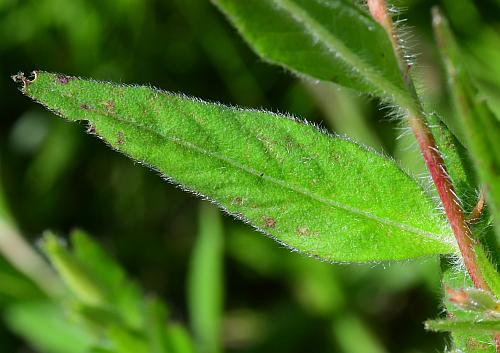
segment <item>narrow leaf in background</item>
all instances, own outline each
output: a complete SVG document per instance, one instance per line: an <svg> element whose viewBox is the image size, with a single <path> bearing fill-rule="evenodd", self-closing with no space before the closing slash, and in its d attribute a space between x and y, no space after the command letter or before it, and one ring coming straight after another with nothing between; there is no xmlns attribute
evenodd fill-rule
<svg viewBox="0 0 500 353"><path fill-rule="evenodd" d="M191 257L191 265L189 275L188 292L190 319L199 353L216 353L221 352L221 322L223 307L223 293L224 287L223 282L223 266L224 244L222 221L218 211L212 205L202 204L200 210L198 234Z"/></svg>
<svg viewBox="0 0 500 353"><path fill-rule="evenodd" d="M169 323L168 311L164 303L149 294L145 295L135 283L128 278L124 270L94 241L80 230L71 233L71 249L62 245L62 240L47 232L42 242L42 248L69 290L63 295L32 300L21 300L9 305L6 312L6 319L11 329L28 340L33 346L45 353L75 353L92 352L125 353L193 353L191 338L181 326Z"/></svg>
<svg viewBox="0 0 500 353"><path fill-rule="evenodd" d="M112 147L157 170L186 189L206 196L218 202L226 211L250 223L256 228L293 248L329 261L359 262L408 259L426 255L457 252L450 230L420 187L392 161L345 139L336 138L320 132L316 127L293 119L262 111L235 109L145 87L122 86L37 71L32 81L18 77L24 83L23 92L68 120L89 120L89 131L107 141Z"/></svg>
<svg viewBox="0 0 500 353"><path fill-rule="evenodd" d="M12 330L28 340L33 347L39 349L40 352L55 353L87 353L93 344L93 336L76 325L68 324L67 316L64 307L48 300L41 300L31 302L18 302L8 307L5 313L5 319Z"/></svg>

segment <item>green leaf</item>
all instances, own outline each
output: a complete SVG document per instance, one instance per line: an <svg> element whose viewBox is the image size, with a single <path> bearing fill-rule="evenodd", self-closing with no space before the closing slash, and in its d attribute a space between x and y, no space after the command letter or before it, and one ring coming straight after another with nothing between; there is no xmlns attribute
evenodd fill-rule
<svg viewBox="0 0 500 353"><path fill-rule="evenodd" d="M140 290L136 284L127 278L126 274L120 265L103 249L89 236L81 230L77 229L72 232L70 236L73 247L73 254L76 260L83 265L95 283L96 282L106 295L106 307L111 310L117 313L124 322L131 327L137 329L143 324L143 316L141 304L141 295Z"/></svg>
<svg viewBox="0 0 500 353"><path fill-rule="evenodd" d="M39 349L43 352L58 353L84 353L88 351L92 345L93 337L75 323L68 324L67 316L63 307L57 303L46 300L38 301L26 301L17 303L8 307L5 314L6 321L11 329L29 341L31 345Z"/></svg>
<svg viewBox="0 0 500 353"><path fill-rule="evenodd" d="M352 353L358 352L371 353L387 353L387 350L383 347L382 343L378 342L377 338L372 334L361 320L352 314L344 314L334 321L332 329L333 333L337 340L343 352Z"/></svg>
<svg viewBox="0 0 500 353"><path fill-rule="evenodd" d="M169 344L169 352L176 353L194 353L195 351L192 343L189 334L184 327L178 324L169 324L168 327L167 337Z"/></svg>
<svg viewBox="0 0 500 353"><path fill-rule="evenodd" d="M91 274L83 263L73 256L57 237L52 232L45 232L44 237L41 244L42 248L59 275L67 286L76 297L84 303L91 306L95 306L104 305L106 294L98 281Z"/></svg>
<svg viewBox="0 0 500 353"><path fill-rule="evenodd" d="M191 258L188 286L188 291L190 319L199 352L216 353L221 351L220 333L223 301L223 258L224 252L222 223L217 210L209 205L203 204L200 210L199 229L198 234Z"/></svg>
<svg viewBox="0 0 500 353"><path fill-rule="evenodd" d="M490 320L481 319L477 320L430 320L425 322L426 329L434 331L451 331L476 332L485 333L490 335L500 330L500 320Z"/></svg>
<svg viewBox="0 0 500 353"><path fill-rule="evenodd" d="M212 0L227 16L245 39L260 56L272 63L278 64L298 74L321 80L330 81L371 95L374 94L392 101L404 102L402 106L413 105L404 85L391 42L383 28L360 6L349 0L254 0L250 1L232 0Z"/></svg>
<svg viewBox="0 0 500 353"><path fill-rule="evenodd" d="M453 344L453 348L458 351L462 351L465 353L496 353L492 335L488 333L483 333L476 331L472 332L461 330L455 330L452 332ZM447 259L442 259L443 275L442 281L444 292L450 288L454 290L461 290L465 288L473 288L469 275L459 268L453 267ZM478 313L473 311L463 310L449 300L445 300L444 303L447 310L448 316L459 322L469 322L474 321L478 318Z"/></svg>
<svg viewBox="0 0 500 353"><path fill-rule="evenodd" d="M169 342L167 326L167 310L163 303L155 298L147 298L145 308L146 313L145 330L151 353L169 353Z"/></svg>
<svg viewBox="0 0 500 353"><path fill-rule="evenodd" d="M474 247L474 249L477 259L478 265L485 280L489 286L492 292L500 299L500 275L497 268L493 265L491 257L485 251L482 245L479 244Z"/></svg>
<svg viewBox="0 0 500 353"><path fill-rule="evenodd" d="M357 262L405 259L434 254L457 252L450 230L420 187L391 160L345 139L329 136L313 126L294 119L256 110L243 110L205 102L145 87L122 86L37 71L34 81L24 80L26 94L68 120L90 120L89 131L98 135L116 149L142 163L152 167L183 188L203 195L215 201L229 213L252 224L256 228L293 248L329 261L353 261Z"/></svg>
<svg viewBox="0 0 500 353"><path fill-rule="evenodd" d="M19 305L20 310L15 306L8 318L12 318L12 327L36 345L44 348L49 352L64 352L64 346L58 347L59 341L46 336L54 336L54 325L51 320L66 328L68 332L61 330L62 334L67 334L64 340L71 342L71 335L76 335L75 340L81 339L78 335L88 338L83 352L136 353L193 353L191 339L187 333L177 326L168 323L167 309L164 304L154 297L144 295L134 283L128 279L123 269L95 242L81 230L74 230L71 235L71 250L67 249L55 236L49 233L43 239L42 246L64 281L72 292L72 296L55 297L41 308L47 311L48 328L53 330L50 334L38 327L43 323L44 310L39 316L37 307ZM79 352L81 347L74 345L75 352Z"/></svg>
<svg viewBox="0 0 500 353"><path fill-rule="evenodd" d="M490 110L485 99L477 91L471 80L461 57L460 50L445 18L436 7L433 12L433 21L435 33L448 78L449 87L457 114L464 131L467 144L477 172L486 190L492 215L497 220L496 225L497 236L500 242L500 193L500 143L500 122Z"/></svg>
<svg viewBox="0 0 500 353"><path fill-rule="evenodd" d="M151 352L146 341L142 335L136 332L130 330L122 326L115 325L111 325L107 331L107 335L116 353L149 353Z"/></svg>

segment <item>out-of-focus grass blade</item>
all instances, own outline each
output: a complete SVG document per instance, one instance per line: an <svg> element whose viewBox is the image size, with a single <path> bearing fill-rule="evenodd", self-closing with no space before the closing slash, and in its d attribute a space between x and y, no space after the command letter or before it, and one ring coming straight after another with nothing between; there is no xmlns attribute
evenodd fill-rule
<svg viewBox="0 0 500 353"><path fill-rule="evenodd" d="M74 257L70 252L54 234L50 232L46 232L41 244L44 251L49 258L52 264L62 279L75 296L84 303L91 306L104 305L107 295L106 291L87 268L84 264Z"/></svg>
<svg viewBox="0 0 500 353"><path fill-rule="evenodd" d="M223 263L224 247L222 222L218 211L211 205L202 204L200 209L199 230L191 257L191 264L189 276L189 286L188 291L190 318L199 352L204 353L217 353L221 351L221 344L220 333L223 302Z"/></svg>
<svg viewBox="0 0 500 353"><path fill-rule="evenodd" d="M143 323L144 319L142 309L142 300L140 290L136 284L128 279L125 272L120 265L89 236L81 230L77 229L72 231L70 238L73 245L73 253L76 261L84 265L86 269L96 283L105 288L106 300L129 326L138 329Z"/></svg>
<svg viewBox="0 0 500 353"><path fill-rule="evenodd" d="M341 347L343 353L357 353L361 352L366 353L387 353L387 350L382 345L371 333L365 326L365 324L358 318L348 314L340 315L338 319L333 322L333 333L337 341Z"/></svg>
<svg viewBox="0 0 500 353"><path fill-rule="evenodd" d="M151 353L150 347L148 346L147 342L144 338L143 334L139 334L120 325L111 325L107 329L107 334L109 338L112 343L112 348L114 352L119 353Z"/></svg>
<svg viewBox="0 0 500 353"><path fill-rule="evenodd" d="M176 353L195 353L193 345L192 339L187 331L184 327L179 324L168 324L168 329L167 336L169 344L168 343L169 348L169 352Z"/></svg>
<svg viewBox="0 0 500 353"><path fill-rule="evenodd" d="M42 301L28 302L19 302L8 307L5 314L5 317L10 328L23 337L34 347L39 348L42 352L53 353L87 353L93 342L93 337L88 333L76 324L68 324L67 317L64 308L57 303L52 302L48 300Z"/></svg>
<svg viewBox="0 0 500 353"><path fill-rule="evenodd" d="M160 301L155 298L152 298L146 301L146 309L145 330L150 349L150 353L170 353L167 327L167 311L164 305Z"/></svg>
<svg viewBox="0 0 500 353"><path fill-rule="evenodd" d="M82 231L77 230L71 233L72 249L67 248L54 235L47 233L42 242L43 249L70 290L67 294L48 303L62 313L59 321L77 332L81 331L90 337L89 348L84 352L129 353L193 353L191 339L186 332L168 322L167 309L158 299L142 294L139 289L126 275L122 268L101 248ZM29 316L22 324L19 330L30 341L37 342L38 338L29 332L41 323ZM54 353L48 349L46 353Z"/></svg>
<svg viewBox="0 0 500 353"><path fill-rule="evenodd" d="M55 274L42 258L30 245L19 232L16 226L7 201L2 185L2 181L0 177L0 255L4 257L11 265L28 278L47 294L52 295L60 294L61 284Z"/></svg>

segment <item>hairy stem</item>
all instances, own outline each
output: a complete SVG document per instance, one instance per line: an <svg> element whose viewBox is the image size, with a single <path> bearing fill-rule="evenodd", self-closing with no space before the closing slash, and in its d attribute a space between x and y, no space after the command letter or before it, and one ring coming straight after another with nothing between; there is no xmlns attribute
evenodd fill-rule
<svg viewBox="0 0 500 353"><path fill-rule="evenodd" d="M474 242L462 208L455 194L454 188L449 178L444 166L444 162L435 144L434 139L430 130L421 116L417 116L409 115L409 123L415 135L425 161L436 187L448 220L454 233L462 255L465 266L468 271L473 283L475 287L489 291L490 289L483 277L477 262L476 255L474 251Z"/></svg>
<svg viewBox="0 0 500 353"><path fill-rule="evenodd" d="M415 136L444 208L445 213L453 231L463 258L464 263L475 287L490 291L489 287L481 273L473 247L474 243L471 232L468 226L464 212L455 194L454 187L449 178L446 170L444 162L440 154L431 131L426 123L425 116L413 83L406 71L407 71L407 66L402 58L391 18L387 10L385 0L368 0L368 7L374 19L378 21L385 29L390 37L393 44L395 53L400 64L400 68L409 92L414 99L415 103L411 105L404 105L408 112L408 122Z"/></svg>
<svg viewBox="0 0 500 353"><path fill-rule="evenodd" d="M448 220L456 238L466 268L475 287L485 290L491 291L481 272L474 249L474 242L467 219L455 193L453 184L448 176L444 162L438 149L431 131L426 123L425 116L413 83L407 72L407 66L403 60L392 20L387 10L385 0L368 0L368 6L373 18L383 26L390 38L400 67L401 73L409 92L414 98L415 106L404 106L408 111L408 121L415 136L444 208ZM500 333L496 333L494 337L497 352L500 353ZM478 203L480 214L484 205L483 199L481 196Z"/></svg>

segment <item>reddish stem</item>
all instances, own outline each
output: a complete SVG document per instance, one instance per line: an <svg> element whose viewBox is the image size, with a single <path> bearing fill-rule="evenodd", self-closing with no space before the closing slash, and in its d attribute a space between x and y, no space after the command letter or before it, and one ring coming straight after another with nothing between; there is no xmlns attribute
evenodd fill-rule
<svg viewBox="0 0 500 353"><path fill-rule="evenodd" d="M464 261L465 266L470 275L475 287L486 290L490 290L480 271L474 249L474 245L472 235L468 226L464 212L457 198L452 184L447 173L444 162L438 150L432 133L426 124L414 86L410 78L404 79L409 92L415 99L415 105L411 107L406 107L408 110L408 120L419 146L430 174L436 187L444 208L445 213L455 236ZM407 76L404 61L402 60L392 20L388 12L385 0L368 0L367 3L373 18L382 25L388 34L391 40L395 54L398 60L401 71L403 77Z"/></svg>
<svg viewBox="0 0 500 353"><path fill-rule="evenodd" d="M447 174L444 162L438 150L432 133L426 124L412 80L405 72L404 65L397 42L397 38L391 18L387 10L385 0L368 0L367 4L373 17L387 32L393 45L393 49L398 60L401 72L409 92L415 99L415 107L407 107L409 115L408 120L419 146L444 208L445 213L456 238L465 266L475 287L488 291L491 291L480 270L474 250L474 241L463 210L456 196L453 185ZM500 353L500 332L494 336L497 352Z"/></svg>
<svg viewBox="0 0 500 353"><path fill-rule="evenodd" d="M433 135L426 124L421 118L410 116L409 121L410 125L415 135L425 161L437 190L450 225L454 233L467 270L475 287L485 290L490 291L489 287L482 275L478 265L471 233L466 221L463 210L456 197L453 186L448 176L444 166L444 162L436 146Z"/></svg>

